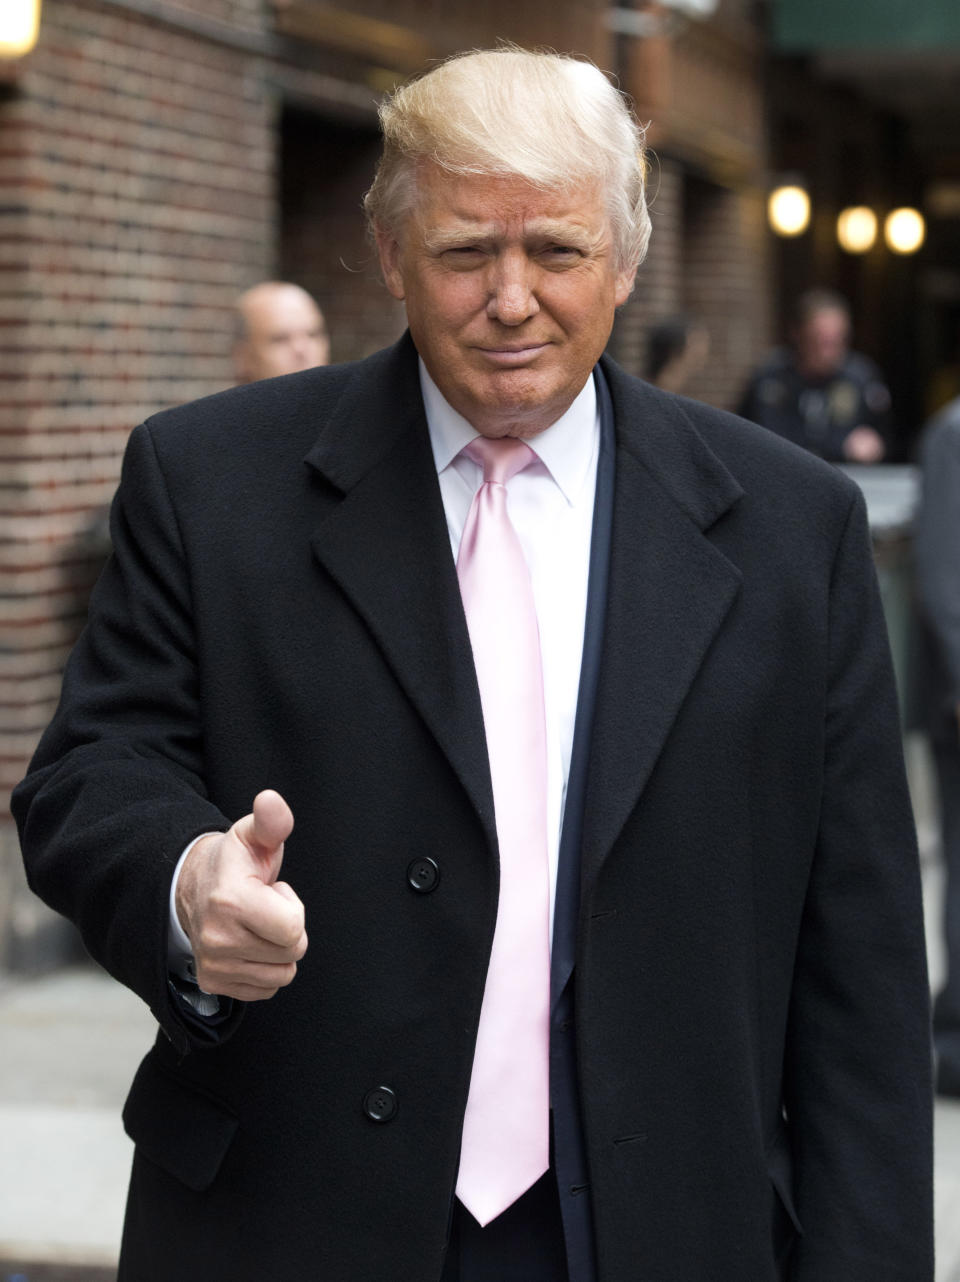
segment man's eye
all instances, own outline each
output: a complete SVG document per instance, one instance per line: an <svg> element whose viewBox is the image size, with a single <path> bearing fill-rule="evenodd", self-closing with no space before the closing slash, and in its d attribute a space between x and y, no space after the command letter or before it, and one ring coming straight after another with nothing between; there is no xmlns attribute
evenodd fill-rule
<svg viewBox="0 0 960 1282"><path fill-rule="evenodd" d="M558 261L573 261L581 256L580 251L574 246L557 243L546 246L543 252L546 257Z"/></svg>

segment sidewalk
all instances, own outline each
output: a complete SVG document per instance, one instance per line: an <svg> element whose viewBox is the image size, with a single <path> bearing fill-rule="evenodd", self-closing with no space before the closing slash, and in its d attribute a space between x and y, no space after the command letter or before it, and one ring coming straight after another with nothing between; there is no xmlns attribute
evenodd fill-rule
<svg viewBox="0 0 960 1282"><path fill-rule="evenodd" d="M93 966L65 970L43 979L0 986L0 1282L111 1282L117 1255L132 1147L122 1131L120 1111L137 1064L153 1042L155 1025L145 1005ZM936 1113L937 1282L960 1282L960 1103L940 1101ZM924 870L928 921L939 920L940 875L932 863ZM930 940L931 970L935 981L942 963L935 933Z"/></svg>
<svg viewBox="0 0 960 1282"><path fill-rule="evenodd" d="M935 1214L937 1259L936 1282L960 1282L960 1101L938 1100L936 1104L935 1125ZM944 955L940 929L943 895L943 869L938 859L927 857L922 862L928 961L932 987L936 990L942 982L944 971Z"/></svg>
<svg viewBox="0 0 960 1282"><path fill-rule="evenodd" d="M104 1282L114 1276L132 1148L123 1131L119 1113L137 1065L152 1043L156 1024L143 1003L92 965L61 971L45 978L0 986L0 1236L0 1282L20 1273L30 1282ZM89 1266L81 1272L60 1266ZM52 1267L42 1272L34 1266L45 1263Z"/></svg>

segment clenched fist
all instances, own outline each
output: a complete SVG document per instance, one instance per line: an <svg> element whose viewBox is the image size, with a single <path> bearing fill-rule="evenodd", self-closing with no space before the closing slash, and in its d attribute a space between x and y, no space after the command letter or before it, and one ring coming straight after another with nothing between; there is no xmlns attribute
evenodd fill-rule
<svg viewBox="0 0 960 1282"><path fill-rule="evenodd" d="M282 861L285 840L293 829L293 815L281 795L267 789L256 796L252 812L236 822L227 833L203 837L188 854L180 873L175 896L177 915L194 951L197 983L206 992L251 1001L266 999L291 982L307 947L304 906L289 884L277 880Z"/></svg>

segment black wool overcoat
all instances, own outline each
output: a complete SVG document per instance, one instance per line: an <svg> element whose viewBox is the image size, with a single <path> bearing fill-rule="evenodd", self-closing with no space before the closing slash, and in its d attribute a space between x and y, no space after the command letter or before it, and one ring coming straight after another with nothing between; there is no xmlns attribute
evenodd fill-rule
<svg viewBox="0 0 960 1282"><path fill-rule="evenodd" d="M124 1116L136 1145L121 1269L123 1282L435 1282L440 1273L497 894L497 850L479 697L409 337L367 360L256 384L158 415L132 433L113 517L114 555L94 595L89 626L68 664L61 707L14 799L31 886L78 925L93 956L150 1004L161 1030L136 1079ZM787 1243L792 1282L925 1282L932 1277L929 1035L918 873L888 651L860 494L845 477L754 425L647 387L604 359L617 433L612 545L601 662L584 809L575 993L579 1083L600 1282L775 1282ZM296 815L282 873L305 902L310 946L294 982L269 1001L235 1007L215 1039L189 1025L169 987L165 958L169 883L178 855L196 833L227 827L265 786L280 790ZM441 874L430 894L411 885L411 866L428 856Z"/></svg>

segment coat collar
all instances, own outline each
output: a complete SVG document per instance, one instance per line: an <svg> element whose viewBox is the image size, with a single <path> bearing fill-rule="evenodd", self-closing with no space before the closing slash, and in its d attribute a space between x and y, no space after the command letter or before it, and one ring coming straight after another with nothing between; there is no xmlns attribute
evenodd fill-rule
<svg viewBox="0 0 960 1282"><path fill-rule="evenodd" d="M627 374L608 357L602 357L601 364L609 382L617 430L618 445L635 460L681 512L704 533L743 495L743 489L695 426L694 417L712 412L707 407L660 390Z"/></svg>
<svg viewBox="0 0 960 1282"><path fill-rule="evenodd" d="M343 493L350 491L370 469L383 461L398 441L426 426L417 368L417 353L408 331L397 343L364 360L341 367L347 375L342 391L320 435L304 459Z"/></svg>

